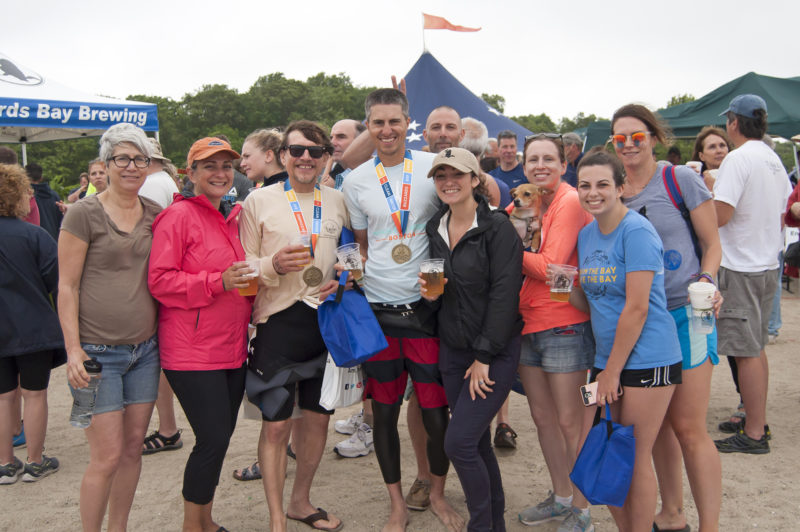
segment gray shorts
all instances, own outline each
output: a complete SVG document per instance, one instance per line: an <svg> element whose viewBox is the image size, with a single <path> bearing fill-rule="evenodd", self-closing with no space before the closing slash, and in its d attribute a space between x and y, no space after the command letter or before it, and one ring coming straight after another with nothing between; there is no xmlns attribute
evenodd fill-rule
<svg viewBox="0 0 800 532"><path fill-rule="evenodd" d="M577 371L585 371L592 368L595 352L595 344L590 322L582 323L553 328L538 332L522 335L520 365L526 366L541 367L546 373L569 373Z"/></svg>
<svg viewBox="0 0 800 532"><path fill-rule="evenodd" d="M758 357L768 341L768 326L773 300L777 287L778 278L776 270L767 270L759 272L739 272L720 267L719 274L719 289L724 299L717 323L719 344L718 351L720 355L739 357Z"/></svg>

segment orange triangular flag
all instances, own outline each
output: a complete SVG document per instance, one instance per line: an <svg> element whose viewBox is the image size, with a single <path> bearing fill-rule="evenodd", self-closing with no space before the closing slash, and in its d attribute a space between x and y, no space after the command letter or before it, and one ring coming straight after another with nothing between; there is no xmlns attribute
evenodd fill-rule
<svg viewBox="0 0 800 532"><path fill-rule="evenodd" d="M482 28L471 28L452 24L444 18L423 13L424 19L424 29L442 29L461 32L473 32L478 31Z"/></svg>

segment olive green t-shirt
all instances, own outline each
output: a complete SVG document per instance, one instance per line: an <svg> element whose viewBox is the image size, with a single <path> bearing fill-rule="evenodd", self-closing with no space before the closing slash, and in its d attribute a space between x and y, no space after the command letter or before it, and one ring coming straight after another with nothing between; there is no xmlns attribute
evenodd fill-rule
<svg viewBox="0 0 800 532"><path fill-rule="evenodd" d="M145 198L139 198L143 208L143 215L131 233L122 232L108 216L97 196L89 196L69 207L61 228L88 244L80 285L79 306L79 330L81 343L114 345L142 343L156 333L157 325L157 303L150 294L147 282L149 256L152 242L152 222L161 209L157 203Z"/></svg>

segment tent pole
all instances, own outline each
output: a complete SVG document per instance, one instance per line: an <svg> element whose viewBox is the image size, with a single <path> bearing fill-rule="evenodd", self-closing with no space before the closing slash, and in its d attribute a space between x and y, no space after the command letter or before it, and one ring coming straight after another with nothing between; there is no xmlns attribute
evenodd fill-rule
<svg viewBox="0 0 800 532"><path fill-rule="evenodd" d="M425 36L425 27L424 14L422 14L423 20L422 41L423 39L423 53L427 52L428 50L426 45Z"/></svg>
<svg viewBox="0 0 800 532"><path fill-rule="evenodd" d="M22 166L26 166L27 164L27 156L26 143L22 141L21 146L22 162Z"/></svg>

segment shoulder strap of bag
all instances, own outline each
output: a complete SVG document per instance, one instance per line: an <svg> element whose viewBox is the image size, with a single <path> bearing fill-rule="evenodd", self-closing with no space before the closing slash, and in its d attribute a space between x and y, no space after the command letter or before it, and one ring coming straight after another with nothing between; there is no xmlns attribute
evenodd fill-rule
<svg viewBox="0 0 800 532"><path fill-rule="evenodd" d="M702 262L702 253L696 233L692 224L690 211L685 205L679 185L675 176L674 166L667 164L662 169L662 177L665 188L672 203L679 211L682 217L688 226L693 245L698 261Z"/></svg>
<svg viewBox="0 0 800 532"><path fill-rule="evenodd" d="M612 418L610 410L610 406L607 402L605 405L605 416L602 421L604 421L606 425L607 431L607 436L610 438L613 432L613 427Z"/></svg>
<svg viewBox="0 0 800 532"><path fill-rule="evenodd" d="M336 296L334 302L338 304L341 302L346 283L349 275L349 270L344 270L341 274L339 280L339 285L337 288Z"/></svg>

